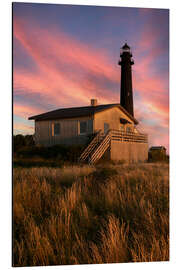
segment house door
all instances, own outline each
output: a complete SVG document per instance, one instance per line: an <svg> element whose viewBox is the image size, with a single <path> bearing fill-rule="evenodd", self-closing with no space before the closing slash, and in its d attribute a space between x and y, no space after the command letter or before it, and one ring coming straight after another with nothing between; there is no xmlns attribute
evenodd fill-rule
<svg viewBox="0 0 180 270"><path fill-rule="evenodd" d="M109 124L108 123L104 123L104 134L106 134L108 132L109 128Z"/></svg>

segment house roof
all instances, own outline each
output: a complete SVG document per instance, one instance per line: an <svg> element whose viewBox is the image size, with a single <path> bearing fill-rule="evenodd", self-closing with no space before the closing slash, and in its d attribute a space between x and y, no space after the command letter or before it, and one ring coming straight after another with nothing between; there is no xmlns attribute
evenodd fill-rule
<svg viewBox="0 0 180 270"><path fill-rule="evenodd" d="M96 113L115 107L117 107L123 111L135 124L138 124L138 121L132 116L119 104L106 104L104 105L91 106L81 107L76 107L59 109L48 112L41 114L29 117L28 119L31 120L41 121L44 120L51 120L60 119L75 118L80 117L91 116L95 114Z"/></svg>
<svg viewBox="0 0 180 270"><path fill-rule="evenodd" d="M123 49L130 49L130 48L126 42L122 48Z"/></svg>
<svg viewBox="0 0 180 270"><path fill-rule="evenodd" d="M148 150L152 151L150 150L165 150L167 149L163 146L153 146Z"/></svg>

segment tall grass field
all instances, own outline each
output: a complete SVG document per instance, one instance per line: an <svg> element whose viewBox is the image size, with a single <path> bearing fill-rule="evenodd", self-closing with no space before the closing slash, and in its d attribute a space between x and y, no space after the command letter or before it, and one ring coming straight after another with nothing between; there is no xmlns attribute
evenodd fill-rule
<svg viewBox="0 0 180 270"><path fill-rule="evenodd" d="M145 164L120 165L96 166L70 166L62 168L15 168L13 180L13 266L35 266L113 263L138 262L169 261L169 167L166 163Z"/></svg>

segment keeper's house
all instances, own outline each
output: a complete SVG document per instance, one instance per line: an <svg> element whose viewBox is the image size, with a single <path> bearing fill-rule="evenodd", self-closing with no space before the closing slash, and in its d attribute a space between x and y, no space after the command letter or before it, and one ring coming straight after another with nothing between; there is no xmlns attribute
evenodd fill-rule
<svg viewBox="0 0 180 270"><path fill-rule="evenodd" d="M139 133L136 127L139 122L134 118L133 105L132 80L131 64L134 64L129 46L126 43L121 50L121 61L119 61L119 65L121 65L121 104L114 104L98 105L97 100L92 98L90 106L82 107L77 107L60 109L34 116L30 117L29 120L35 120L35 143L46 146L61 144L74 145L87 145L83 153L80 153L79 161L87 161L90 163L94 163L100 159L105 153L113 160L123 160L129 162L147 161L148 157L148 142L147 135ZM88 145L87 143L93 134L93 138Z"/></svg>

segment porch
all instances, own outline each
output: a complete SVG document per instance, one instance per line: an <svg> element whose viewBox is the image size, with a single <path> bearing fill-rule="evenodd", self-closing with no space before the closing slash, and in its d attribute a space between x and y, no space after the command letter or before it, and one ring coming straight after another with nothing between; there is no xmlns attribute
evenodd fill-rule
<svg viewBox="0 0 180 270"><path fill-rule="evenodd" d="M114 130L110 129L104 134L101 129L97 133L93 140L89 144L83 152L79 158L79 162L87 162L93 164L97 162L105 153L105 152L109 150L109 158L112 160L123 160L127 162L136 162L143 161L147 160L148 156L148 137L146 134L131 132L127 132L118 130Z"/></svg>

